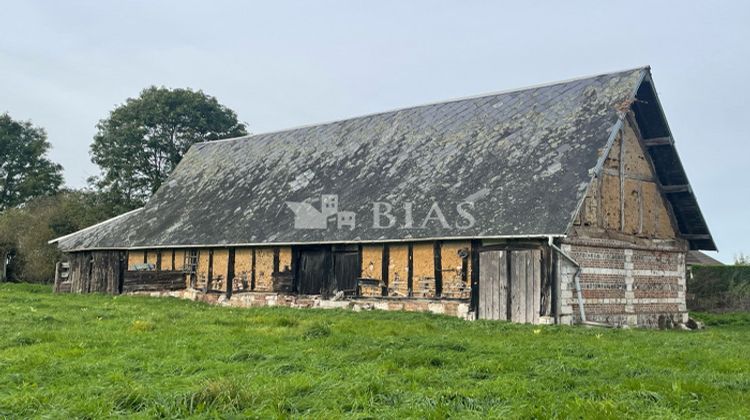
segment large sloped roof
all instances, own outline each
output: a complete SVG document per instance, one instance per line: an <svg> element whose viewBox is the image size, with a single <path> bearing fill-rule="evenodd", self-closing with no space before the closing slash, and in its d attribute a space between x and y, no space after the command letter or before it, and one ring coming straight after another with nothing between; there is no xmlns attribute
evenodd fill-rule
<svg viewBox="0 0 750 420"><path fill-rule="evenodd" d="M413 239L523 237L565 234L621 118L618 109L629 106L649 69L641 68L536 87L402 109L323 124L193 145L169 178L143 208L129 215L57 240L62 250L150 247L357 242ZM326 229L296 229L292 207L310 212L321 209L323 194L338 195L338 210L354 212L356 226L337 228L334 216ZM397 221L392 227L374 227L373 206L375 202L388 202ZM437 202L447 224L434 218L421 225L432 204ZM475 220L472 227L455 206L462 203ZM412 228L407 226L406 203L412 203ZM381 218L379 226L387 226L388 218ZM307 203L296 207L286 202Z"/></svg>

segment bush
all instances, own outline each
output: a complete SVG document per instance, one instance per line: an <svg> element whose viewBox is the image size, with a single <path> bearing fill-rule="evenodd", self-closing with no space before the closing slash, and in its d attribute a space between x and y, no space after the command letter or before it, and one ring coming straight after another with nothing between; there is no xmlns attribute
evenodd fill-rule
<svg viewBox="0 0 750 420"><path fill-rule="evenodd" d="M71 233L104 220L115 215L115 210L102 194L86 191L63 191L54 196L37 198L20 207L6 210L0 214L0 259L7 255L11 257L7 269L7 279L13 281L22 281L40 283L53 281L55 264L62 256L55 245L46 243L51 239Z"/></svg>
<svg viewBox="0 0 750 420"><path fill-rule="evenodd" d="M750 266L735 265L733 266L693 266L687 282L687 304L689 310L712 312L750 311Z"/></svg>

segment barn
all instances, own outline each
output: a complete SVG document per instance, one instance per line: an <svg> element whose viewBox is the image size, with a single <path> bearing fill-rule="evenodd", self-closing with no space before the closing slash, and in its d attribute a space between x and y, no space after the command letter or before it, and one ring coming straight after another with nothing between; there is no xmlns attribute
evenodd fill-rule
<svg viewBox="0 0 750 420"><path fill-rule="evenodd" d="M717 249L692 191L654 87L650 68L646 67L532 87L400 109L333 122L193 145L167 180L143 207L53 241L67 257L54 286L60 292L145 293L242 306L274 305L428 311L475 319L494 319L528 323L604 323L615 326L656 326L685 321L686 252Z"/></svg>

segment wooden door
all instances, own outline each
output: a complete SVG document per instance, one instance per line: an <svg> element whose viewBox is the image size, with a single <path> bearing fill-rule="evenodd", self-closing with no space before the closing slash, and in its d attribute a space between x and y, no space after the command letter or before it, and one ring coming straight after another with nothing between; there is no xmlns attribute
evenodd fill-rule
<svg viewBox="0 0 750 420"><path fill-rule="evenodd" d="M356 280L360 273L359 253L356 250L354 251L338 251L334 252L334 269L335 289L339 291L353 291L356 287Z"/></svg>
<svg viewBox="0 0 750 420"><path fill-rule="evenodd" d="M480 253L479 280L479 301L478 314L480 319L507 320L520 323L539 323L539 318L541 295L541 251L537 249L528 249L514 250L488 250Z"/></svg>
<svg viewBox="0 0 750 420"><path fill-rule="evenodd" d="M508 298L507 289L508 283L507 256L507 252L503 250L497 250L493 251L480 252L479 283L479 319L507 320L507 304Z"/></svg>
<svg viewBox="0 0 750 420"><path fill-rule="evenodd" d="M510 288L511 292L510 300L511 304L510 317L510 321L521 323L538 323L539 319L541 292L541 276L540 272L541 262L541 250L515 250L511 252L511 259L510 270L511 284Z"/></svg>
<svg viewBox="0 0 750 420"><path fill-rule="evenodd" d="M326 295L330 294L329 286L330 270L330 250L323 248L300 249L296 276L297 284L297 289L300 294L319 294Z"/></svg>

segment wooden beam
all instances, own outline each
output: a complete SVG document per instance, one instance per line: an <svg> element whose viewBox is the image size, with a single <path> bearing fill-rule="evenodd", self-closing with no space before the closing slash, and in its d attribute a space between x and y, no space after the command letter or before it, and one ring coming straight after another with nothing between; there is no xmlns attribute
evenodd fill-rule
<svg viewBox="0 0 750 420"><path fill-rule="evenodd" d="M228 299L231 298L233 291L233 282L235 275L235 262L236 250L233 246L228 249L227 267L226 290L226 296Z"/></svg>
<svg viewBox="0 0 750 420"><path fill-rule="evenodd" d="M383 244L383 247L381 263L381 275L382 281L384 286L381 291L382 296L388 296L388 292L389 278L388 280L389 272L389 263L390 265L389 256L389 251L388 244Z"/></svg>
<svg viewBox="0 0 750 420"><path fill-rule="evenodd" d="M408 246L408 272L407 281L408 293L408 297L413 297L413 244L409 243Z"/></svg>
<svg viewBox="0 0 750 420"><path fill-rule="evenodd" d="M645 139L643 140L644 144L646 147L650 147L666 145L673 145L674 143L673 138L670 136L666 137L658 137L649 139Z"/></svg>
<svg viewBox="0 0 750 420"><path fill-rule="evenodd" d="M470 253L471 263L470 267L471 271L470 277L471 285L471 293L470 308L474 313L475 319L478 319L479 295L479 288L481 287L479 275L480 275L479 268L480 263L479 248L481 244L479 240L472 240L471 244Z"/></svg>
<svg viewBox="0 0 750 420"><path fill-rule="evenodd" d="M208 264L207 279L204 290L204 293L206 293L210 290L210 286L213 279L213 249L209 249L208 252Z"/></svg>
<svg viewBox="0 0 750 420"><path fill-rule="evenodd" d="M273 273L279 273L280 271L280 248L276 246L273 250Z"/></svg>
<svg viewBox="0 0 750 420"><path fill-rule="evenodd" d="M684 239L691 240L710 240L712 235L708 234L681 234L681 235Z"/></svg>
<svg viewBox="0 0 750 420"><path fill-rule="evenodd" d="M434 267L435 287L435 297L442 297L442 268L441 243L440 241L436 241L433 246Z"/></svg>
<svg viewBox="0 0 750 420"><path fill-rule="evenodd" d="M256 249L252 247L251 262L251 279L250 290L254 292L256 285ZM294 260L293 258L293 262L294 264Z"/></svg>
<svg viewBox="0 0 750 420"><path fill-rule="evenodd" d="M660 185L660 187L664 193L674 193L687 192L691 192L691 187L687 184L682 184L680 185Z"/></svg>

